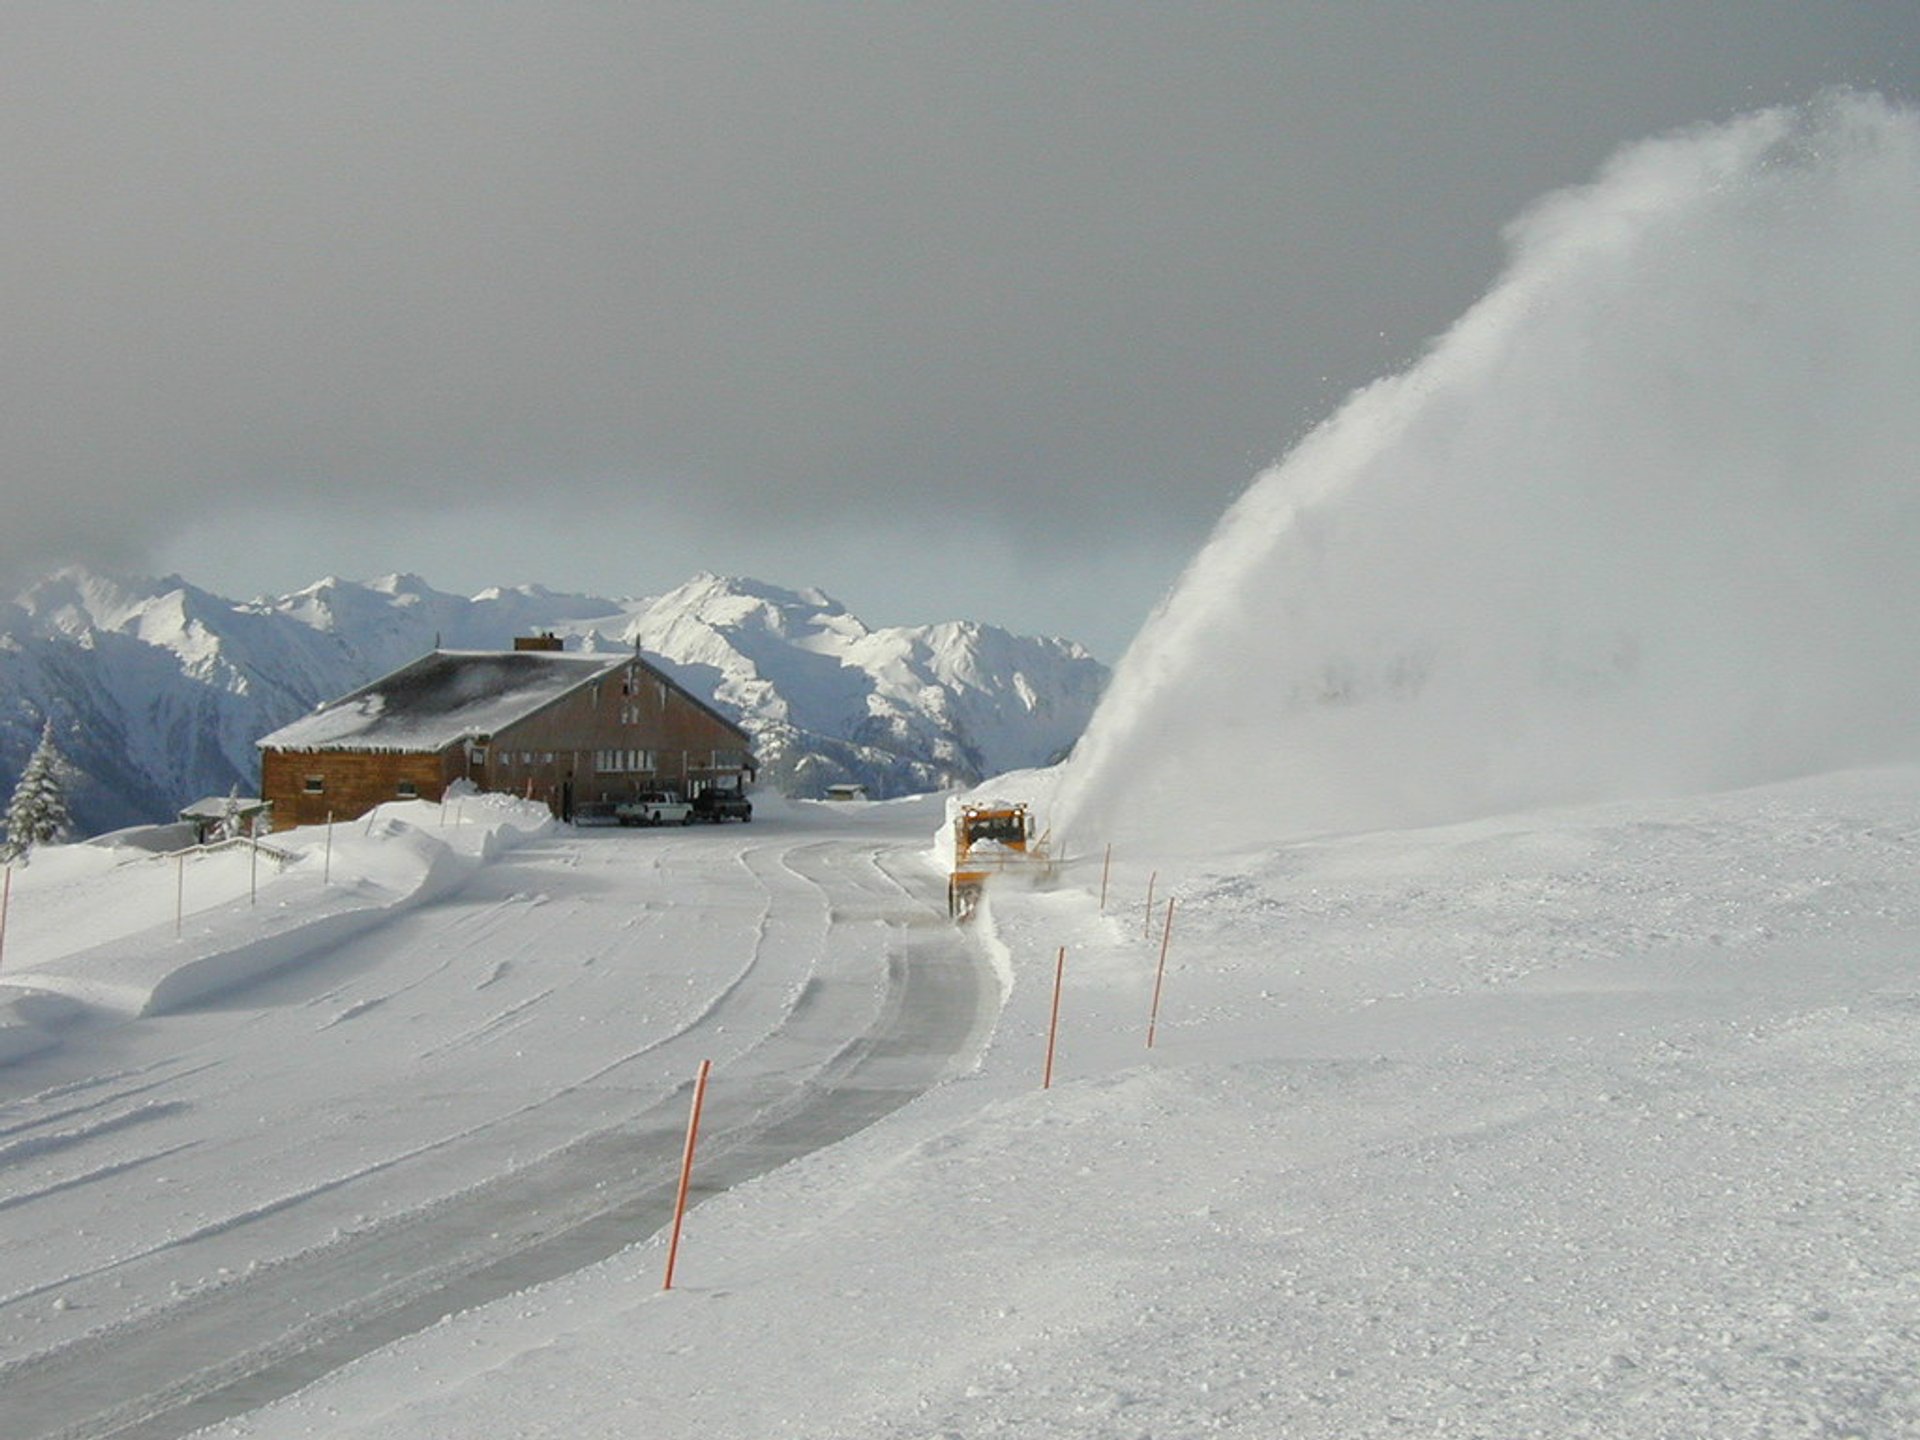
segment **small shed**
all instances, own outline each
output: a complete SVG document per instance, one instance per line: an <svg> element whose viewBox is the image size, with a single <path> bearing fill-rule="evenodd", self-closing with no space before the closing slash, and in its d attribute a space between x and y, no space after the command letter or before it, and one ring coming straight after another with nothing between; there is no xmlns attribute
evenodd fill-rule
<svg viewBox="0 0 1920 1440"><path fill-rule="evenodd" d="M177 819L194 827L194 843L204 845L235 835L246 835L254 832L256 824L269 814L271 807L262 798L227 795L205 797L180 810Z"/></svg>
<svg viewBox="0 0 1920 1440"><path fill-rule="evenodd" d="M863 801L869 799L867 787L863 784L847 782L831 784L826 788L825 798L830 801L840 802L851 801Z"/></svg>
<svg viewBox="0 0 1920 1440"><path fill-rule="evenodd" d="M746 732L638 655L566 652L544 636L509 651L436 651L261 738L263 794L272 805L276 828L349 819L393 799L440 800L455 781L542 801L560 818L572 820L576 806L612 804L645 790L671 789L688 796L709 785L743 785L758 769Z"/></svg>

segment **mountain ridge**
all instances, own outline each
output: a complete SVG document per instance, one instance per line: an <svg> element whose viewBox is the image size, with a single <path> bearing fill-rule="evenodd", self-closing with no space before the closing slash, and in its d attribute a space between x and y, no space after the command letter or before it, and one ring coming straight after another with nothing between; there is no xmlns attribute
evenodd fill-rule
<svg viewBox="0 0 1920 1440"><path fill-rule="evenodd" d="M488 587L469 597L438 590L418 575L400 572L363 582L330 575L285 595L228 600L177 575L129 578L70 566L42 578L0 607L0 782L10 791L48 716L77 777L72 798L77 827L86 834L166 818L195 798L258 786L257 737L433 649L502 649L526 633L549 632L586 652L634 648L753 734L765 784L794 795L818 795L833 782L854 781L883 796L938 789L1057 759L1083 729L1108 676L1106 667L1071 640L1024 636L971 621L873 628L824 591L702 572L660 596L612 599L528 585Z"/></svg>

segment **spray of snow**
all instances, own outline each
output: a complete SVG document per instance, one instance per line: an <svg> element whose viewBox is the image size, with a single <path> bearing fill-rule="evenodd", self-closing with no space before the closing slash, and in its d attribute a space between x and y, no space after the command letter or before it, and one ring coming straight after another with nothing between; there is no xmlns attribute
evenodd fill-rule
<svg viewBox="0 0 1920 1440"><path fill-rule="evenodd" d="M1362 391L1239 500L1133 646L1063 778L1057 822L1081 846L1152 833L1154 846L1224 852L1304 833L1422 824L1556 801L1683 793L1919 754L1920 747L1920 296L1920 115L1870 96L1841 94L1625 150L1590 185L1550 196L1511 226L1506 276L1408 371Z"/></svg>

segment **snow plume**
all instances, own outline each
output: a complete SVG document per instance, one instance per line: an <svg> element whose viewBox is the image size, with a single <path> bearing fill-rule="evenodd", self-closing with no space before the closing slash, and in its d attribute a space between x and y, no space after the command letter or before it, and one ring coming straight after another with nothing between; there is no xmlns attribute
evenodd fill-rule
<svg viewBox="0 0 1920 1440"><path fill-rule="evenodd" d="M1305 833L1431 823L1542 803L1707 789L1920 754L1920 194L1920 114L1867 95L1841 94L1628 148L1589 185L1548 196L1510 228L1506 276L1408 371L1361 391L1237 502L1131 648L1063 780L1058 825L1081 847L1151 832L1156 849L1226 850Z"/></svg>

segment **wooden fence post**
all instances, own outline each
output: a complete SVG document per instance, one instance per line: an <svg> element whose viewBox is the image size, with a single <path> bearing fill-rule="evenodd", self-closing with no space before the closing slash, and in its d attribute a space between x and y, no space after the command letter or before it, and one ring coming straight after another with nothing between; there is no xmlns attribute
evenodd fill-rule
<svg viewBox="0 0 1920 1440"><path fill-rule="evenodd" d="M663 1292L672 1289L689 1189L701 1113L712 1060L702 1060L693 1095L676 1200L669 1251L664 1277Z"/></svg>
<svg viewBox="0 0 1920 1440"><path fill-rule="evenodd" d="M1064 945L1059 948L1054 989L1042 1089L1050 1089L1052 1078L1059 1016L1066 949Z"/></svg>
<svg viewBox="0 0 1920 1440"><path fill-rule="evenodd" d="M1173 897L1169 897L1166 907L1166 918L1153 995L1146 1045L1151 1049L1154 1045L1163 983L1175 903Z"/></svg>

